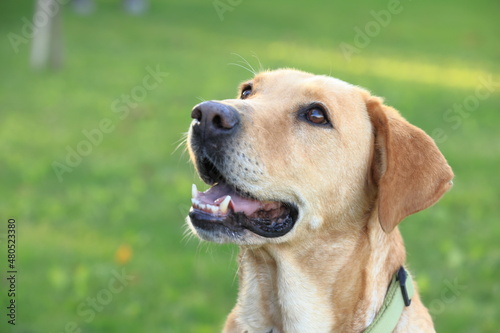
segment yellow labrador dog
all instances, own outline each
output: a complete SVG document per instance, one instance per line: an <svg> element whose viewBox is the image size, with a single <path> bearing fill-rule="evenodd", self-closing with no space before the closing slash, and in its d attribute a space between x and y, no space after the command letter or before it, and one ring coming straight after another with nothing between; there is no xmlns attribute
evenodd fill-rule
<svg viewBox="0 0 500 333"><path fill-rule="evenodd" d="M190 155L199 175L211 188L201 193L193 186L192 206L188 219L191 229L202 239L219 243L235 243L241 246L239 275L240 285L237 303L227 319L223 332L254 333L388 332L434 332L432 320L414 288L411 277L404 268L405 252L403 241L397 226L405 217L431 206L451 187L453 172L431 138L418 128L410 124L394 109L383 104L383 100L372 95L366 90L334 78L314 75L294 70L284 69L260 73L240 86L238 98L219 101L207 101L194 106L188 140Z"/></svg>

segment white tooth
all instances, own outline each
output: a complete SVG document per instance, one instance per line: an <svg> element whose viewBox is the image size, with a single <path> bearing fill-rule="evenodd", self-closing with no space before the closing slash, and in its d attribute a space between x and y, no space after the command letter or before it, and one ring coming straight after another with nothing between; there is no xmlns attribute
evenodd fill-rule
<svg viewBox="0 0 500 333"><path fill-rule="evenodd" d="M204 204L200 204L199 207L200 209L205 210L207 206Z"/></svg>
<svg viewBox="0 0 500 333"><path fill-rule="evenodd" d="M192 198L194 198L198 195L198 191L196 185L194 184L192 184Z"/></svg>
<svg viewBox="0 0 500 333"><path fill-rule="evenodd" d="M207 203L207 208L210 212L215 213L217 213L218 209L218 207L208 204Z"/></svg>
<svg viewBox="0 0 500 333"><path fill-rule="evenodd" d="M231 200L231 198L229 195L220 203L219 208L221 212L221 213L225 214L227 213L229 204Z"/></svg>
<svg viewBox="0 0 500 333"><path fill-rule="evenodd" d="M201 207L201 202L198 200L193 198L192 201L194 209L195 208L200 209Z"/></svg>

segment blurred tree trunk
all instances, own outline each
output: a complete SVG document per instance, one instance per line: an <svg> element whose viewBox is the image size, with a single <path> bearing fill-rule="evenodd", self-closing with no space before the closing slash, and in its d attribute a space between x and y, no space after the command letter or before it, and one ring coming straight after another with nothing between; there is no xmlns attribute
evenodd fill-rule
<svg viewBox="0 0 500 333"><path fill-rule="evenodd" d="M55 0L37 0L35 12L33 18L34 33L31 56L31 66L40 70L49 66L54 69L58 69L62 66L63 56L61 26L61 5Z"/></svg>

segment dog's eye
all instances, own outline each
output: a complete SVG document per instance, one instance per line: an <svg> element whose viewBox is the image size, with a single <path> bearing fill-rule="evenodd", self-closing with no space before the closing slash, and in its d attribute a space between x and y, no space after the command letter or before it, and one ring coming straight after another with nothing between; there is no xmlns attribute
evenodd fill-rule
<svg viewBox="0 0 500 333"><path fill-rule="evenodd" d="M242 99L246 99L247 97L251 95L252 91L252 87L251 86L248 86L244 87L241 93L241 94L240 98Z"/></svg>
<svg viewBox="0 0 500 333"><path fill-rule="evenodd" d="M308 110L307 111L305 115L306 119L310 122L317 125L324 125L329 123L328 119L323 109L317 106L316 106L314 107L313 107Z"/></svg>

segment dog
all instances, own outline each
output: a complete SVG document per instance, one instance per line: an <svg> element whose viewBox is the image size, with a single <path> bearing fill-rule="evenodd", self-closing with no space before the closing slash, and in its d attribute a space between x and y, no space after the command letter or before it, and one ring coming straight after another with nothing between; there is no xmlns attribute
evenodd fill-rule
<svg viewBox="0 0 500 333"><path fill-rule="evenodd" d="M192 205L187 221L193 232L202 239L218 243L234 243L240 245L238 301L226 320L223 332L253 333L364 332L435 332L431 317L421 301L410 275L404 267L405 251L402 237L397 226L404 218L435 204L452 185L453 172L434 142L425 132L409 123L393 108L385 105L382 98L373 96L365 89L328 76L320 76L290 69L260 72L253 79L240 85L238 98L219 101L206 101L195 106L191 113L192 120L187 139L190 157L201 179L212 187L201 193L193 184Z"/></svg>

